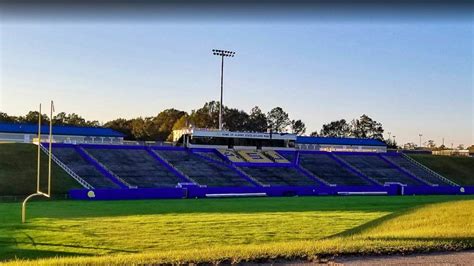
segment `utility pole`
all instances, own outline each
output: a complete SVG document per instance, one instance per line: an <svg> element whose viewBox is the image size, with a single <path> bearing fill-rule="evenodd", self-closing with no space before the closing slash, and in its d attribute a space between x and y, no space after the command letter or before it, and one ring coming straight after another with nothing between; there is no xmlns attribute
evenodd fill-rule
<svg viewBox="0 0 474 266"><path fill-rule="evenodd" d="M224 57L234 57L235 53L236 52L231 51L223 50L212 49L213 55L221 56L221 92L220 97L219 116L219 130L223 130L223 85Z"/></svg>

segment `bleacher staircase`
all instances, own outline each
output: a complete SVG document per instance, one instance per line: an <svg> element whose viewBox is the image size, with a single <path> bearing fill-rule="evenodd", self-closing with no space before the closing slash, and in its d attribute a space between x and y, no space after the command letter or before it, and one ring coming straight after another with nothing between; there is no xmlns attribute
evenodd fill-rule
<svg viewBox="0 0 474 266"><path fill-rule="evenodd" d="M432 175L440 179L446 183L453 186L460 186L460 185L441 175L415 160L409 156L403 153L401 153L401 156L417 166L428 172Z"/></svg>
<svg viewBox="0 0 474 266"><path fill-rule="evenodd" d="M87 182L78 175L68 167L60 160L53 154L51 154L51 159L69 175L75 180L82 186L87 189L94 189L94 187ZM46 148L41 144L40 145L40 149L47 155L49 155L49 150Z"/></svg>

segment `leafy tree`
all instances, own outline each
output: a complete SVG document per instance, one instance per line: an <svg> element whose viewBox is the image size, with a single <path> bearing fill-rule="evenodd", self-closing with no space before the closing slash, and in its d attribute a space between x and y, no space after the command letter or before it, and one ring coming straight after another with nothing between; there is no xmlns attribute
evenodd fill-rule
<svg viewBox="0 0 474 266"><path fill-rule="evenodd" d="M305 124L300 120L292 120L291 123L292 133L299 135L301 135L305 133L306 129Z"/></svg>
<svg viewBox="0 0 474 266"><path fill-rule="evenodd" d="M273 132L286 132L287 127L291 125L291 121L290 121L288 113L287 113L280 107L274 107L267 115L267 122L269 126Z"/></svg>
<svg viewBox="0 0 474 266"><path fill-rule="evenodd" d="M408 150L413 150L418 146L414 143L412 142L408 142L410 143L407 143L403 145L403 149Z"/></svg>
<svg viewBox="0 0 474 266"><path fill-rule="evenodd" d="M124 134L126 139L134 139L134 137L132 133L132 125L131 120L127 120L122 118L119 118L108 122L104 124L104 127L107 127L115 130Z"/></svg>
<svg viewBox="0 0 474 266"><path fill-rule="evenodd" d="M441 145L437 148L435 149L438 150L444 150L448 148L443 144Z"/></svg>
<svg viewBox="0 0 474 266"><path fill-rule="evenodd" d="M10 117L7 113L1 112L0 113L0 122L11 123L15 122L15 117Z"/></svg>
<svg viewBox="0 0 474 266"><path fill-rule="evenodd" d="M29 111L25 116L21 116L18 118L18 122L25 123L38 123L39 116L39 112L35 111ZM41 119L41 123L43 124L47 124L49 123L49 119L47 115L46 114L42 114Z"/></svg>
<svg viewBox="0 0 474 266"><path fill-rule="evenodd" d="M53 117L53 124L56 125L67 125L67 114L65 112L61 112L57 114Z"/></svg>
<svg viewBox="0 0 474 266"><path fill-rule="evenodd" d="M141 117L130 120L132 121L131 122L131 132L135 139L140 140L148 140L150 139L147 130L146 120Z"/></svg>
<svg viewBox="0 0 474 266"><path fill-rule="evenodd" d="M215 101L211 101L204 104L202 108L195 110L192 111L190 116L190 120L192 124L196 127L201 128L218 128L219 114L219 109L220 103Z"/></svg>
<svg viewBox="0 0 474 266"><path fill-rule="evenodd" d="M398 147L398 146L395 140L391 139L387 139L383 142L385 142L387 146L387 148L393 149L397 149Z"/></svg>
<svg viewBox="0 0 474 266"><path fill-rule="evenodd" d="M358 119L354 119L351 124L351 135L358 138L369 138L383 140L383 133L384 131L381 124L368 116L364 114Z"/></svg>
<svg viewBox="0 0 474 266"><path fill-rule="evenodd" d="M181 117L186 114L184 111L177 110L172 108L173 109L167 109L161 112L154 118L150 118L146 121L148 134L153 140L166 140L171 133L172 133L173 127L177 120Z"/></svg>
<svg viewBox="0 0 474 266"><path fill-rule="evenodd" d="M319 135L320 134L316 131L313 132L309 135L313 137L318 137Z"/></svg>
<svg viewBox="0 0 474 266"><path fill-rule="evenodd" d="M247 130L247 125L249 121L249 115L244 111L233 108L230 109L226 108L223 116L224 124L224 128L231 131L243 131Z"/></svg>
<svg viewBox="0 0 474 266"><path fill-rule="evenodd" d="M346 137L351 135L351 128L349 124L347 123L345 119L340 119L340 120L329 122L331 123L325 124L324 124L321 130L320 134L321 136L332 137Z"/></svg>
<svg viewBox="0 0 474 266"><path fill-rule="evenodd" d="M427 147L431 149L432 149L436 148L436 144L435 144L434 140L428 140L427 143Z"/></svg>
<svg viewBox="0 0 474 266"><path fill-rule="evenodd" d="M189 115L185 114L178 119L173 126L172 130L175 130L182 129L190 127L191 124L189 119Z"/></svg>
<svg viewBox="0 0 474 266"><path fill-rule="evenodd" d="M266 132L268 128L267 119L265 115L258 106L256 106L252 108L252 109L248 119L248 123L247 123L246 127L248 131L259 132Z"/></svg>
<svg viewBox="0 0 474 266"><path fill-rule="evenodd" d="M463 144L459 144L457 147L458 150L464 150L464 145Z"/></svg>
<svg viewBox="0 0 474 266"><path fill-rule="evenodd" d="M175 123L172 128L172 131L182 129L189 128L191 125L189 118L189 115L185 113L185 114L178 119ZM173 139L173 132L171 132L171 134L167 137L167 141L172 141Z"/></svg>

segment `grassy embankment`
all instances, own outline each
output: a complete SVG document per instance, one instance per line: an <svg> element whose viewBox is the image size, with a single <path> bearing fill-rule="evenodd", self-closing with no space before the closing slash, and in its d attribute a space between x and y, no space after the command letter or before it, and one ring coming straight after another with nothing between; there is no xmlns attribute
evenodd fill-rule
<svg viewBox="0 0 474 266"><path fill-rule="evenodd" d="M467 185L474 186L474 158L468 157L460 157L438 156L418 154L411 155L411 157L434 171L444 176L461 185Z"/></svg>
<svg viewBox="0 0 474 266"><path fill-rule="evenodd" d="M4 143L0 145L0 196L24 196L36 192L37 160L37 146L32 144L8 144ZM53 194L59 195L67 193L70 188L78 188L81 186L58 166L54 163L52 170L53 174L52 187ZM45 153L42 153L41 168L41 189L46 192L47 184L48 159Z"/></svg>
<svg viewBox="0 0 474 266"><path fill-rule="evenodd" d="M0 259L7 260L17 257L34 259L58 256L74 256L67 258L54 258L34 260L34 264L82 264L203 262L265 260L278 258L295 259L310 259L316 256L331 254L404 252L474 248L474 196L413 196L409 197L315 197L181 200L91 202L69 201L34 202L29 206L30 222L22 226L20 222L19 203L0 203ZM12 261L13 264L24 265L27 261Z"/></svg>

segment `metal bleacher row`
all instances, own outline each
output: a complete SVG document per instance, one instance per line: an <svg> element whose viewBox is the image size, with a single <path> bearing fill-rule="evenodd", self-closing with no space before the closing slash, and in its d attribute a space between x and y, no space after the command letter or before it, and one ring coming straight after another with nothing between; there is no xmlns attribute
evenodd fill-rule
<svg viewBox="0 0 474 266"><path fill-rule="evenodd" d="M267 186L380 186L391 183L396 183L411 186L434 185L446 186L454 184L426 168L399 154L354 153L320 152L274 151L198 149L173 148L117 147L112 148L105 145L90 146L86 145L54 147L53 155L94 188L156 188L176 187L185 183L209 187L244 187Z"/></svg>
<svg viewBox="0 0 474 266"><path fill-rule="evenodd" d="M89 163L77 152L75 148L70 147L68 148L57 148L53 149L53 154L58 158L68 167L87 182L95 188L121 188L109 179L96 169L93 165Z"/></svg>

